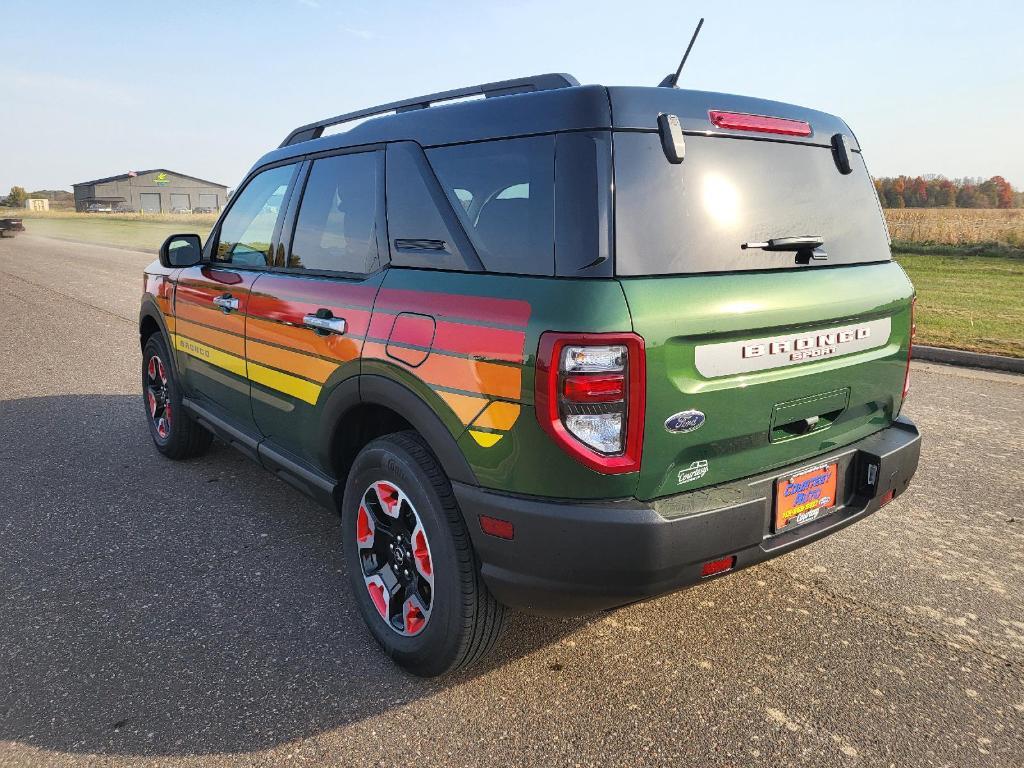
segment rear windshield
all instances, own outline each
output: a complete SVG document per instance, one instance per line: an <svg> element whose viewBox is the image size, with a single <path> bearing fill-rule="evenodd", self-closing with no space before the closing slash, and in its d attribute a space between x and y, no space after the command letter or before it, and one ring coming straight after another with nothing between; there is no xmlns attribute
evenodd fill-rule
<svg viewBox="0 0 1024 768"><path fill-rule="evenodd" d="M763 242L773 238L820 236L827 259L812 263L830 265L890 260L888 239L875 191L859 153L852 153L853 173L840 174L830 148L759 140L687 136L685 159L677 165L667 160L657 133L616 133L614 137L616 273L620 275L653 275L792 268L798 266L794 253L741 248L741 244Z"/></svg>

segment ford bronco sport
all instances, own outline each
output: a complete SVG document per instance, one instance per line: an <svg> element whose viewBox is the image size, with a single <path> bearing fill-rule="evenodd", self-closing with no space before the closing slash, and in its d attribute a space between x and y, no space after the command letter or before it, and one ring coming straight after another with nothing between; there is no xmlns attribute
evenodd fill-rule
<svg viewBox="0 0 1024 768"><path fill-rule="evenodd" d="M204 244L196 234L171 236L146 274L140 321L145 409L156 448L174 460L198 456L216 435L324 505L341 511L343 549L354 597L375 639L397 663L419 675L437 675L475 661L495 643L507 606L542 614L581 614L650 598L778 556L865 518L906 489L918 463L919 432L900 412L908 390L914 289L891 255L884 220L856 138L844 122L829 114L766 100L672 88L581 86L568 75L544 75L444 92L342 115L298 128L253 166ZM324 136L326 128L356 122L348 131Z"/></svg>

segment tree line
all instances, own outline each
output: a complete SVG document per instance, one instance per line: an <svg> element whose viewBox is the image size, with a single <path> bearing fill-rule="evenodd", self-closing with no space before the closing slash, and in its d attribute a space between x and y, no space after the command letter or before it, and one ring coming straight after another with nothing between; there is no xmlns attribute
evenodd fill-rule
<svg viewBox="0 0 1024 768"><path fill-rule="evenodd" d="M886 208L910 208L933 207L960 208L1015 208L1024 207L1024 191L1015 190L1002 176L994 176L988 179L966 177L952 180L942 176L911 177L902 175L897 177L883 177L875 179L874 183L882 206Z"/></svg>

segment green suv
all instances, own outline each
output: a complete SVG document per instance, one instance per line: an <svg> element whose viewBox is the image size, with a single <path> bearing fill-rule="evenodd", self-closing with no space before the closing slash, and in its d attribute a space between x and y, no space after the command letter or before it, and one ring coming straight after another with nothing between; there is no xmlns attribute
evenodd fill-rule
<svg viewBox="0 0 1024 768"><path fill-rule="evenodd" d="M154 442L170 458L196 457L217 435L322 504L341 511L344 554L354 596L372 634L396 662L418 675L437 675L468 664L493 647L508 607L550 615L592 613L659 595L786 553L869 515L906 489L919 461L919 434L900 411L907 393L913 325L913 287L891 256L883 218L855 136L842 120L827 114L771 101L672 88L581 86L568 75L553 74L459 89L341 115L298 128L253 166L204 243L195 235L171 236L146 274L140 322L144 400Z"/></svg>

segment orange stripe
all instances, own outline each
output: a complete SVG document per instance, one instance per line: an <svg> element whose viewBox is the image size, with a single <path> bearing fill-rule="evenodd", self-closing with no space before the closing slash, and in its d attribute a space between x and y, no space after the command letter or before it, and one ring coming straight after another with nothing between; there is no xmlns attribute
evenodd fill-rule
<svg viewBox="0 0 1024 768"><path fill-rule="evenodd" d="M481 410L487 401L483 398L435 390L440 397L449 405L464 425L468 425Z"/></svg>
<svg viewBox="0 0 1024 768"><path fill-rule="evenodd" d="M473 427L481 427L499 430L510 430L518 418L521 408L518 404L503 402L493 402L473 423Z"/></svg>
<svg viewBox="0 0 1024 768"><path fill-rule="evenodd" d="M521 396L521 368L488 362L448 356L435 351L418 367L414 369L416 375L427 383L465 391L484 394L504 399L515 400ZM398 363L386 355L384 345L369 341L364 344L364 357L374 357Z"/></svg>
<svg viewBox="0 0 1024 768"><path fill-rule="evenodd" d="M322 383L337 369L338 365L333 362L291 351L269 346L249 340L247 347L247 360L278 369L282 371L296 375Z"/></svg>
<svg viewBox="0 0 1024 768"><path fill-rule="evenodd" d="M342 362L355 359L359 355L361 340L347 335L342 336L333 334L329 336L321 336L308 329L285 325L257 318L249 317L246 329L250 340L260 340L294 349L302 352L334 358Z"/></svg>
<svg viewBox="0 0 1024 768"><path fill-rule="evenodd" d="M227 314L218 309L203 307L184 301L178 300L176 304L176 313L179 318L193 320L197 322L215 326L229 332L244 336L245 317L239 314Z"/></svg>
<svg viewBox="0 0 1024 768"><path fill-rule="evenodd" d="M179 320L176 326L176 334L211 345L231 354L241 357L245 357L245 343L242 337L207 328L185 320Z"/></svg>

